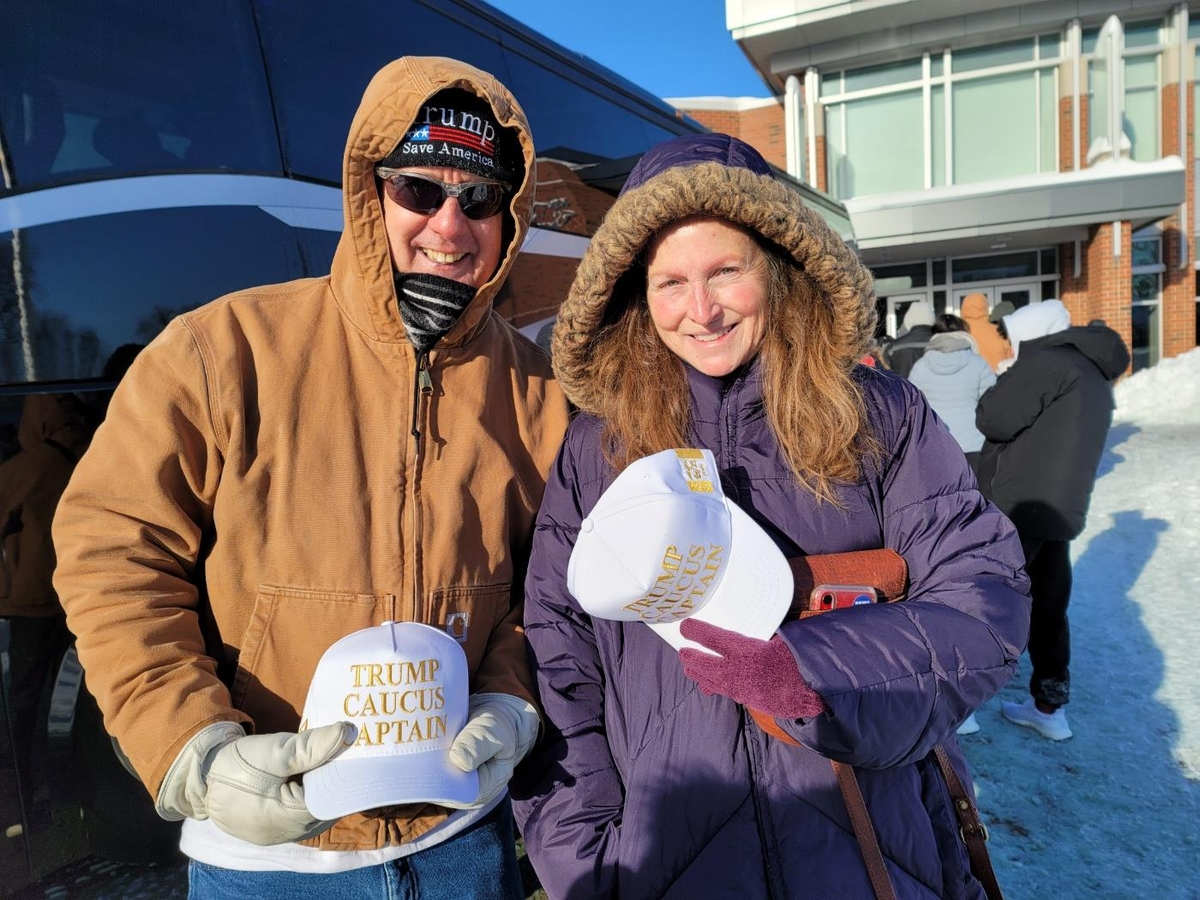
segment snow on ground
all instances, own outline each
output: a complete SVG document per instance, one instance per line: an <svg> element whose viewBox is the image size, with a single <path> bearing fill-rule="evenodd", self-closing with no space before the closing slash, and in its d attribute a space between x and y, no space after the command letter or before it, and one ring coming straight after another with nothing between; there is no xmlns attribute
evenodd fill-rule
<svg viewBox="0 0 1200 900"><path fill-rule="evenodd" d="M1200 582L1200 348L1196 349L1123 380L1116 388L1117 410L1097 481L1085 532L1072 545L1072 701L1066 709L1075 738L1056 744L1002 719L1001 700L1024 701L1030 670L1026 656L1016 679L976 714L983 730L959 740L974 768L981 812L991 831L990 851L1007 900L1095 898L1145 898L1172 900L1200 898Z"/></svg>

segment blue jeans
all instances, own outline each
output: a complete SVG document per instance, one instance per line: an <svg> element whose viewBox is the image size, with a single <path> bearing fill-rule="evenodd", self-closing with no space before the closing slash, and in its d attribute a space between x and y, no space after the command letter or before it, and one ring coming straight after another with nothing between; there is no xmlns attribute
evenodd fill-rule
<svg viewBox="0 0 1200 900"><path fill-rule="evenodd" d="M193 861L189 865L189 900L239 900L244 897L259 900L299 900L304 897L325 900L371 900L378 897L388 900L522 900L524 892L516 858L510 801L506 798L476 825L442 843L391 862L333 874L315 874L284 871L253 872L225 869Z"/></svg>

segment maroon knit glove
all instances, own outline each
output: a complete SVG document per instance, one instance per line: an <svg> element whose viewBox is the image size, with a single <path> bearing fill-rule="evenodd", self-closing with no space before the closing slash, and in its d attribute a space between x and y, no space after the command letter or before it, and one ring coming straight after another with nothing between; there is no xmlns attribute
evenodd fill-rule
<svg viewBox="0 0 1200 900"><path fill-rule="evenodd" d="M828 709L823 700L802 677L790 650L778 634L766 641L750 638L690 617L682 622L681 631L682 636L715 651L719 656L684 647L679 653L686 675L697 683L706 695L719 694L774 717L791 719L815 717Z"/></svg>

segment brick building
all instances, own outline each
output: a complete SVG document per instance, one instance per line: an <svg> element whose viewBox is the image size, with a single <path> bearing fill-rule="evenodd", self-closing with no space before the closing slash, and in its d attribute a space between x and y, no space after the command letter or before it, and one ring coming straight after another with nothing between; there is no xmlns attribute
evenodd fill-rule
<svg viewBox="0 0 1200 900"><path fill-rule="evenodd" d="M1195 168L1200 4L1128 0L957 0L726 0L727 26L774 96L767 98L674 98L669 102L712 129L737 134L790 174L846 204L861 255L876 274L882 323L894 335L913 300L930 300L938 311L958 311L962 298L973 291L1020 306L1058 296L1079 324L1100 317L1127 337L1136 370L1198 345Z"/></svg>

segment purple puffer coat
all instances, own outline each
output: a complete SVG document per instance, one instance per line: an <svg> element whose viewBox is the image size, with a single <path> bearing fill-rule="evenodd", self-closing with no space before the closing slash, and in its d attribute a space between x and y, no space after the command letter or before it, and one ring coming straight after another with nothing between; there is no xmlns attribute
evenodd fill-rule
<svg viewBox="0 0 1200 900"><path fill-rule="evenodd" d="M871 276L858 258L793 191L772 178L769 167L751 147L727 135L708 134L667 140L645 154L591 242L559 313L552 342L555 373L567 396L584 412L572 424L544 494L526 584L526 628L545 716L545 738L511 787L529 855L551 898L804 898L866 900L873 894L829 758L854 765L899 900L981 900L983 887L972 877L947 790L930 751L943 740L969 784L953 732L957 723L1010 679L1026 640L1029 620L1028 586L1020 546L1009 520L981 497L959 447L916 389L893 374L856 365L877 322ZM764 527L788 557L888 547L905 557L910 575L909 600L828 612L780 628L802 674L829 706L812 721L779 722L802 746L768 737L732 699L704 695L684 673L675 650L643 624L598 620L586 615L565 589L568 560L582 521L615 476L599 450L607 393L593 353L596 335L611 319L610 301L633 302L630 274L656 232L692 214L716 217L760 235L770 251L788 255L813 290L769 298L772 304L819 302L830 310L828 333L813 337L858 380L879 453L857 482L837 488L838 503L820 505L796 484L765 417L759 361L720 381L688 369L690 444L714 452L726 494Z"/></svg>
<svg viewBox="0 0 1200 900"><path fill-rule="evenodd" d="M614 476L597 452L601 423L587 414L574 420L544 496L527 580L526 625L547 725L546 737L514 785L515 808L529 855L550 897L870 898L872 889L828 757L855 765L898 898L983 898L983 889L972 877L946 788L929 751L945 740L960 772L967 773L953 734L957 723L1010 679L1027 636L1029 605L1020 547L1008 520L980 496L961 452L915 388L891 374L861 367L871 421L885 446L881 467L839 492L842 510L819 506L792 482L762 413L758 365L729 385L689 370L693 405L692 443L714 451L726 493L771 533L787 556L887 547L897 550L910 566L909 600L843 610L785 625L781 630L805 678L825 700L830 712L808 722L780 723L804 745L793 747L765 735L738 704L721 696L706 696L684 674L675 650L644 625L589 618L565 590L567 562L582 521Z"/></svg>

